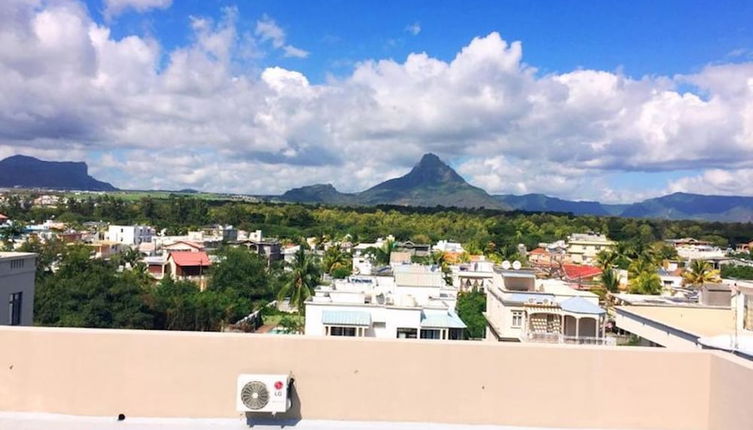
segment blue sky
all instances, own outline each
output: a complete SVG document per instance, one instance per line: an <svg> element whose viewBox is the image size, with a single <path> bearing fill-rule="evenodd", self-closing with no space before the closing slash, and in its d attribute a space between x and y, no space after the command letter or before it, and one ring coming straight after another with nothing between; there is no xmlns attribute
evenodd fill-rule
<svg viewBox="0 0 753 430"><path fill-rule="evenodd" d="M353 62L376 58L404 59L411 52L426 52L439 59L449 60L474 37L497 31L507 40L519 40L525 43L525 60L543 73L564 72L579 68L622 71L630 76L683 74L697 71L708 63L749 60L753 46L753 1L727 1L723 2L670 0L656 1L646 0L624 1L595 0L529 1L393 1L365 2L341 0L299 1L279 1L179 0L166 9L156 9L144 14L129 10L112 21L113 34L118 37L134 34L154 34L167 49L187 44L192 36L186 24L190 15L219 18L223 7L238 7L240 27L253 31L256 21L265 14L276 20L288 33L289 41L313 53L304 61L271 56L263 61L268 65L290 67L305 73L313 82L322 82L328 73L339 74L352 67ZM102 0L88 0L87 4L95 19L104 23ZM414 24L420 25L420 33L413 35L405 29Z"/></svg>
<svg viewBox="0 0 753 430"><path fill-rule="evenodd" d="M26 117L44 119L44 125L19 120L23 115L0 112L0 124L24 131L0 138L0 155L19 152L50 158L64 154L87 160L94 173L123 187L190 188L267 194L316 182L331 182L344 191L358 190L408 170L422 152L436 152L472 182L494 193L542 192L567 198L630 201L674 191L732 194L753 194L753 132L753 90L744 84L753 71L753 2L649 1L361 1L99 0L40 0L40 4L9 0L7 16L16 21L4 30L14 37L48 37L40 28L53 28L82 37L52 50L32 50L0 56L0 74L29 76L30 57L50 74L48 82L65 82L79 72L81 84L52 95L31 79L14 84L12 93L54 106L69 94L81 94L80 106L27 112ZM181 156L165 157L178 174L162 175L137 160L177 148ZM212 171L230 163L240 171L264 171L265 180ZM55 61L73 65L73 75L54 71ZM34 26L35 18L50 17L46 27ZM91 27L109 31L105 38L90 31Z"/></svg>

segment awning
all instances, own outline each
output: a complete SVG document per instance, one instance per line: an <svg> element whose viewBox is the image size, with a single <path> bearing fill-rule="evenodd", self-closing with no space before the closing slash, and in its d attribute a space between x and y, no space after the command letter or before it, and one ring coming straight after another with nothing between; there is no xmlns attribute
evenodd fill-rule
<svg viewBox="0 0 753 430"><path fill-rule="evenodd" d="M371 326L371 315L369 312L351 311L324 311L322 314L322 324L325 325L354 326Z"/></svg>
<svg viewBox="0 0 753 430"><path fill-rule="evenodd" d="M421 327L424 328L466 328L466 326L460 318L454 312L448 311L438 311L426 310L422 312Z"/></svg>
<svg viewBox="0 0 753 430"><path fill-rule="evenodd" d="M580 297L572 297L561 302L560 306L563 311L572 313L598 315L605 313L606 311L590 301Z"/></svg>

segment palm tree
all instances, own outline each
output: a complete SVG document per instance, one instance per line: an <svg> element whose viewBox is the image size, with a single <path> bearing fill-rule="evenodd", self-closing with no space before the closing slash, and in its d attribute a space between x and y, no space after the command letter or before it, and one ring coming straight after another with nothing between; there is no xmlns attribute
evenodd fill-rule
<svg viewBox="0 0 753 430"><path fill-rule="evenodd" d="M437 266L441 270L443 274L443 278L446 284L452 285L452 278L451 276L452 272L449 266L449 262L445 253L439 251L432 253L431 257L433 264Z"/></svg>
<svg viewBox="0 0 753 430"><path fill-rule="evenodd" d="M643 253L631 262L628 269L629 275L630 292L640 294L649 294L656 295L661 293L662 286L660 277L658 274L658 267L655 263L651 255L647 253Z"/></svg>
<svg viewBox="0 0 753 430"><path fill-rule="evenodd" d="M321 276L321 269L313 257L307 254L305 249L302 245L296 253L293 261L288 265L291 269L290 277L283 285L278 294L278 300L282 301L288 296L290 300L290 305L296 307L301 316L305 311L305 301L311 296L314 289L319 283Z"/></svg>
<svg viewBox="0 0 753 430"><path fill-rule="evenodd" d="M611 270L616 263L619 256L615 251L608 250L604 250L599 252L596 256L597 265L605 272Z"/></svg>
<svg viewBox="0 0 753 430"><path fill-rule="evenodd" d="M608 291L614 293L619 292L619 278L616 273L612 268L608 268L603 270L601 277L601 283L604 288Z"/></svg>
<svg viewBox="0 0 753 430"><path fill-rule="evenodd" d="M720 276L720 271L712 268L711 264L703 260L693 260L690 264L689 268L683 273L683 284L699 287L707 283L717 283L721 281Z"/></svg>
<svg viewBox="0 0 753 430"><path fill-rule="evenodd" d="M371 254L376 264L385 266L389 265L391 253L396 249L397 245L396 241L390 240L386 240L381 247L377 248L370 248L367 252Z"/></svg>
<svg viewBox="0 0 753 430"><path fill-rule="evenodd" d="M332 246L325 251L323 261L323 267L325 272L331 275L333 271L350 265L350 257L342 248L340 244Z"/></svg>

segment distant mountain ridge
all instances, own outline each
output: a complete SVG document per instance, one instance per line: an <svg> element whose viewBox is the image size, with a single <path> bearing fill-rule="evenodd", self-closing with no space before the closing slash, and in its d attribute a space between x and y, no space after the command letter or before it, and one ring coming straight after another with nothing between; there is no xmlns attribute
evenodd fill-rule
<svg viewBox="0 0 753 430"><path fill-rule="evenodd" d="M280 196L280 200L292 202L349 205L367 205L388 204L410 206L436 206L514 210L533 212L550 212L571 213L575 215L617 216L640 218L685 219L727 222L753 222L753 197L739 196L720 196L685 193L675 193L630 204L606 204L595 201L574 201L538 194L514 195L490 195L480 188L470 185L450 167L433 154L425 154L417 165L407 174L401 177L388 180L359 193L341 193L330 184L320 184L292 189Z"/></svg>
<svg viewBox="0 0 753 430"><path fill-rule="evenodd" d="M320 184L293 189L281 195L280 200L295 202L335 204L367 205L390 204L408 206L421 206L432 207L437 206L471 208L510 209L507 205L491 196L482 189L468 184L459 174L433 154L424 155L408 174L401 177L388 180L359 193L341 193L330 184Z"/></svg>
<svg viewBox="0 0 753 430"><path fill-rule="evenodd" d="M83 162L67 162L45 161L32 157L20 155L16 155L0 160L0 187L11 188L15 187L32 188L42 188L72 190L99 191L114 191L118 189L108 183L97 180L88 174L88 166Z"/></svg>

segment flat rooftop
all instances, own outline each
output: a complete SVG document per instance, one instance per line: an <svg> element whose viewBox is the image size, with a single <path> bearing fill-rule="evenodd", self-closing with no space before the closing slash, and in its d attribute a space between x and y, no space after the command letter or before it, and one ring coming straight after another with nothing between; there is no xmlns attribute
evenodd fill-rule
<svg viewBox="0 0 753 430"><path fill-rule="evenodd" d="M238 419L144 418L127 418L118 422L115 417L93 417L38 413L18 413L0 412L0 428L31 430L48 430L52 427L56 430L108 430L112 429L157 430L212 430L216 429L239 430L257 429L262 430L288 428L299 430L419 430L430 428L436 430L558 430L565 428L535 427L426 423L414 422L307 420L292 421L282 424L262 420L258 421Z"/></svg>
<svg viewBox="0 0 753 430"><path fill-rule="evenodd" d="M25 252L0 252L0 259L7 258L12 258L27 257L34 256L37 254Z"/></svg>
<svg viewBox="0 0 753 430"><path fill-rule="evenodd" d="M715 336L734 332L735 328L734 312L730 309L724 308L716 308L673 306L620 306L619 309L663 325L668 326L699 337Z"/></svg>

